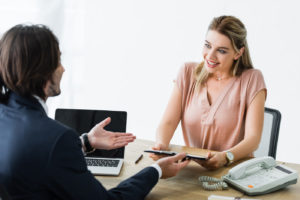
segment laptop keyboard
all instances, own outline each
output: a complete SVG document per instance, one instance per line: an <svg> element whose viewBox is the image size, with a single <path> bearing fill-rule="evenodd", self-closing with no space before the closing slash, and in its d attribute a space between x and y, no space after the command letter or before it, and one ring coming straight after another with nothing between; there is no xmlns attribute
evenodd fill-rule
<svg viewBox="0 0 300 200"><path fill-rule="evenodd" d="M102 159L104 160L100 159L94 159L88 158L87 160L86 158L87 165L90 166L98 166L113 167L117 167L120 161L121 160L116 160Z"/></svg>

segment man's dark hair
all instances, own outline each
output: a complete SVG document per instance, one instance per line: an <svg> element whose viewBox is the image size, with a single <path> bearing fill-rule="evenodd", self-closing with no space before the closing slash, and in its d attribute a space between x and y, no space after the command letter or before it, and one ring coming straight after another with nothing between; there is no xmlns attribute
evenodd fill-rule
<svg viewBox="0 0 300 200"><path fill-rule="evenodd" d="M28 97L34 95L36 95L44 99L45 97L44 88L48 80L51 80L54 72L58 66L60 61L60 53L58 40L49 28L43 25L24 25L20 24L13 27L4 34L0 42L0 102L4 103L8 97L9 92L12 91L22 96Z"/></svg>

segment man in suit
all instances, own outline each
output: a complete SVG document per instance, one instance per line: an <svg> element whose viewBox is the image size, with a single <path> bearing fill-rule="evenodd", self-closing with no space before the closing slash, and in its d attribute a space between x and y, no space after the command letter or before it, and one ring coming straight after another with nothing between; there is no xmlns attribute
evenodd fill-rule
<svg viewBox="0 0 300 200"><path fill-rule="evenodd" d="M110 118L97 125L89 132L84 146L74 131L47 116L47 107L45 103L48 97L60 95L60 82L64 69L60 62L60 53L58 41L54 35L47 27L40 25L17 25L6 32L0 42L0 147L0 184L4 185L11 196L17 199L133 199L143 199L161 178L167 178L175 175L180 170L187 165L189 161L177 162L184 158L186 154L179 154L175 156L161 159L152 166L146 168L130 178L122 182L116 187L107 191L93 176L87 168L83 154L82 149L101 148L109 149L123 146L134 140L134 135L125 133L114 134L104 130L105 125L109 123Z"/></svg>

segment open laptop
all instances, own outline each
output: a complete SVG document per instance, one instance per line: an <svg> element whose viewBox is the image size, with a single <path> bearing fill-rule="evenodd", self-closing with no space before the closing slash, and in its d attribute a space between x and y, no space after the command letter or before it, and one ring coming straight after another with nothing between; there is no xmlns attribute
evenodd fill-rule
<svg viewBox="0 0 300 200"><path fill-rule="evenodd" d="M127 112L123 111L92 110L76 109L56 109L55 116L55 120L56 120L76 130L80 135L88 132L98 123L102 121L108 117L111 117L111 122L105 128L105 130L116 132L126 132ZM125 147L111 150L100 150L98 149L92 153L87 154L85 157L87 164L88 168L93 174L98 175L119 175L121 169L123 164Z"/></svg>

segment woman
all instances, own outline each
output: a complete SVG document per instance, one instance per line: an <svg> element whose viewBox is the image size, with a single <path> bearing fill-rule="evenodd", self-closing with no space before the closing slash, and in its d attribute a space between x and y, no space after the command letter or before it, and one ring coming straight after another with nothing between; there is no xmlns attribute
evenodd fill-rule
<svg viewBox="0 0 300 200"><path fill-rule="evenodd" d="M246 38L247 33L244 24L238 19L232 16L221 16L213 19L208 29L203 49L203 57L204 61L201 63L186 63L181 69L179 73L170 99L162 119L157 130L155 150L167 149L170 141L179 122L181 121L182 130L185 143L188 146L219 151L208 153L208 160L199 162L204 167L211 169L215 169L231 163L250 155L258 148L262 132L264 113L264 106L267 92L262 74L259 70L253 69ZM154 155L150 156L154 159L158 157Z"/></svg>

